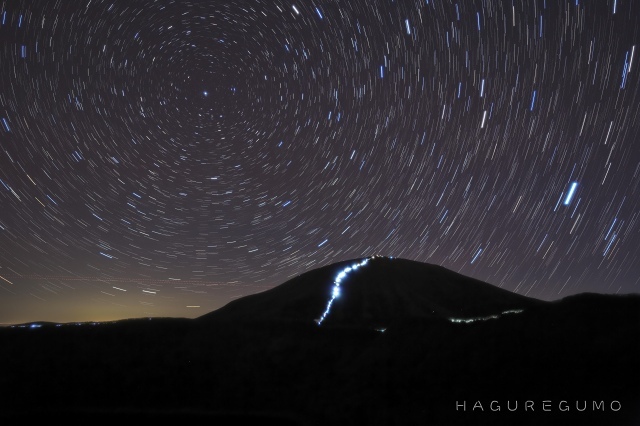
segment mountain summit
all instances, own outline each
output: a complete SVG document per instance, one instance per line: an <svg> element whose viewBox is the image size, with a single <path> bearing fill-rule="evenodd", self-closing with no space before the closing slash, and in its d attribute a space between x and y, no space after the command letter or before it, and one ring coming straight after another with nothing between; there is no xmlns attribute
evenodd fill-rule
<svg viewBox="0 0 640 426"><path fill-rule="evenodd" d="M233 301L220 309L203 316L200 320L243 321L271 321L316 322L325 326L363 326L384 327L399 321L418 318L468 319L498 315L508 311L525 309L544 302L522 296L462 275L439 266L403 259L376 256L374 257L340 262L306 272L270 290Z"/></svg>

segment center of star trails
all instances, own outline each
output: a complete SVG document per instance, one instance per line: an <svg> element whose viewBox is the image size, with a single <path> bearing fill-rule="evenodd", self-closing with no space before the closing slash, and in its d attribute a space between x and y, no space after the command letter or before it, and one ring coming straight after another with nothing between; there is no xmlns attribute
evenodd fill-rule
<svg viewBox="0 0 640 426"><path fill-rule="evenodd" d="M324 312L321 317L316 321L320 326L329 313L333 302L336 298L340 296L340 286L342 282L347 276L351 272L361 267L366 265L370 259L368 258L360 262L352 264L346 267L339 272L336 276L334 280L334 285L332 290L331 297L327 304L326 308Z"/></svg>

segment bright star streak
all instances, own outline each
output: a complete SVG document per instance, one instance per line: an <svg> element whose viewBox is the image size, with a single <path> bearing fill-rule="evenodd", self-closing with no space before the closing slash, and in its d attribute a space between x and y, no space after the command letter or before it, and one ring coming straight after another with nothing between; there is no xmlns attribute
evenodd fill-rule
<svg viewBox="0 0 640 426"><path fill-rule="evenodd" d="M533 91L532 100L530 106L530 111L533 111L535 103L536 95L537 91L535 90Z"/></svg>
<svg viewBox="0 0 640 426"><path fill-rule="evenodd" d="M577 182L573 182L569 191L565 199L564 204L565 205L569 205L573 197L578 184Z"/></svg>
<svg viewBox="0 0 640 426"><path fill-rule="evenodd" d="M0 275L0 279L1 279L7 282L8 283L13 285L13 283L7 279L1 276Z"/></svg>
<svg viewBox="0 0 640 426"><path fill-rule="evenodd" d="M471 261L471 264L473 264L480 254L481 254L483 250L484 249L480 248L475 255Z"/></svg>

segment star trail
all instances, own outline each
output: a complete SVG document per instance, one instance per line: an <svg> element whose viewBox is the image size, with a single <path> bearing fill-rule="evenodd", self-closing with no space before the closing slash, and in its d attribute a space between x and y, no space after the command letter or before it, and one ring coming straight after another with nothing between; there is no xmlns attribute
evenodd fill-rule
<svg viewBox="0 0 640 426"><path fill-rule="evenodd" d="M580 292L629 293L639 289L640 78L636 48L640 42L640 2L627 0L577 1L318 0L291 3L277 0L193 1L149 0L5 1L0 7L0 324L30 321L100 321L128 317L201 315L239 297L268 289L310 269L339 261L381 254L438 264L521 294L551 300Z"/></svg>

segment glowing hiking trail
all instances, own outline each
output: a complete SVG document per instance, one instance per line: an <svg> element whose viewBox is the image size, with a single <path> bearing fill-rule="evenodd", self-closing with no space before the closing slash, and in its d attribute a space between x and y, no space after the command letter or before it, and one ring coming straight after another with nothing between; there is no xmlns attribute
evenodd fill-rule
<svg viewBox="0 0 640 426"><path fill-rule="evenodd" d="M359 262L346 267L339 272L336 276L334 280L334 284L331 297L328 303L324 312L319 319L316 320L317 324L321 325L329 313L333 302L336 298L340 296L340 287L341 283L347 276L351 272L365 265L369 262L370 258L367 258Z"/></svg>

